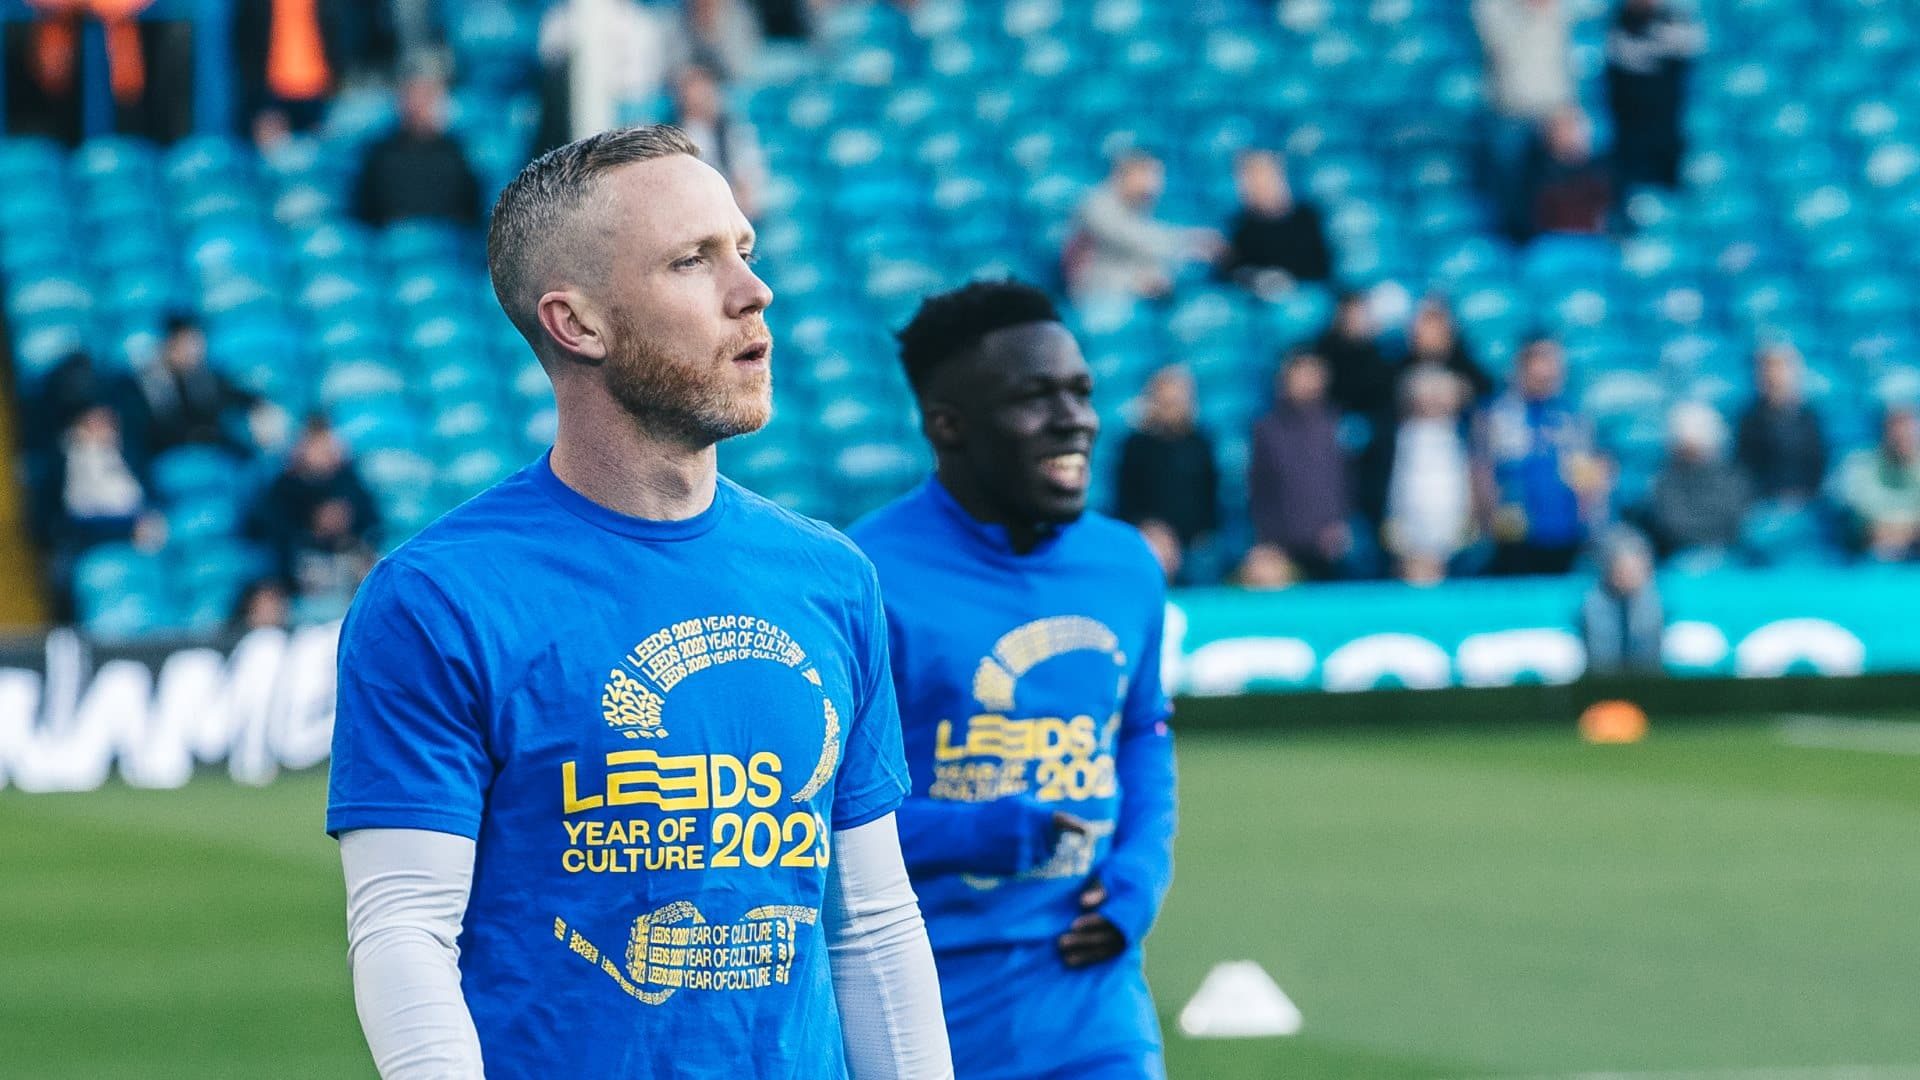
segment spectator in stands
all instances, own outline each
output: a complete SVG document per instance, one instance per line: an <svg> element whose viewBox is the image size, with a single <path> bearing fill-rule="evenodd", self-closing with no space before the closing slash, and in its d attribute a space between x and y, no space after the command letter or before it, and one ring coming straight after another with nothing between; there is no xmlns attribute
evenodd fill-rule
<svg viewBox="0 0 1920 1080"><path fill-rule="evenodd" d="M354 213L362 220L376 227L411 219L436 219L460 225L476 225L480 220L481 187L460 143L446 131L446 92L438 78L422 74L409 77L399 90L400 128L373 144L366 153L354 193Z"/></svg>
<svg viewBox="0 0 1920 1080"><path fill-rule="evenodd" d="M1842 464L1838 476L1838 496L1857 521L1866 553L1876 561L1903 561L1920 557L1920 417L1911 406L1889 407L1882 420L1882 435L1878 446L1854 451Z"/></svg>
<svg viewBox="0 0 1920 1080"><path fill-rule="evenodd" d="M230 632L243 634L262 629L288 630L291 623L291 602L284 585L276 579L257 580L246 586L238 600L229 623Z"/></svg>
<svg viewBox="0 0 1920 1080"><path fill-rule="evenodd" d="M542 122L538 140L542 151L617 125L653 108L672 70L687 59L688 46L676 21L661 8L628 0L614 0L599 7L604 21L590 28L575 19L575 0L562 0L547 9L539 24L537 50L542 66ZM575 80L576 68L584 66L586 83Z"/></svg>
<svg viewBox="0 0 1920 1080"><path fill-rule="evenodd" d="M1723 559L1737 545L1742 522L1751 502L1751 490L1744 472L1726 460L1727 431L1724 420L1711 406L1701 402L1685 402L1675 406L1669 414L1669 456L1654 480L1648 519L1659 547L1666 555L1687 555L1697 566L1716 557Z"/></svg>
<svg viewBox="0 0 1920 1080"><path fill-rule="evenodd" d="M1491 107L1487 140L1487 187L1495 205L1501 209L1508 231L1518 239L1526 236L1530 215L1523 184L1530 155L1539 127L1576 100L1571 54L1570 18L1564 0L1473 0L1472 15L1486 57L1488 95Z"/></svg>
<svg viewBox="0 0 1920 1080"><path fill-rule="evenodd" d="M1415 373L1402 382L1402 419L1385 435L1391 448L1387 456L1391 464L1385 506L1383 545L1396 557L1399 576L1410 584L1436 584L1447 576L1454 557L1467 547L1473 532L1473 469L1463 413L1468 401L1466 383L1445 370L1430 368Z"/></svg>
<svg viewBox="0 0 1920 1080"><path fill-rule="evenodd" d="M702 159L726 176L733 189L736 202L749 219L758 215L758 194L766 187L765 157L753 125L725 108L719 86L711 70L698 64L688 64L676 74L671 122L683 129L701 150Z"/></svg>
<svg viewBox="0 0 1920 1080"><path fill-rule="evenodd" d="M110 103L113 130L170 143L191 130L194 65L191 24L180 16L179 5L155 6L155 0L26 0L23 13L24 42L17 48L28 77L7 87L22 97L6 127L24 134L40 134L74 143L83 135L83 103L95 89ZM95 87L85 87L82 82L97 70L85 59L86 41L94 35L104 48L105 69ZM0 31L18 14L1 4ZM0 33L1 45L12 35Z"/></svg>
<svg viewBox="0 0 1920 1080"><path fill-rule="evenodd" d="M58 449L61 438L81 414L98 405L107 405L113 409L125 428L125 418L136 413L140 397L139 389L123 376L101 369L87 352L76 351L65 357L42 378L38 391L21 416L24 449L28 454L43 457L51 455ZM145 455L136 452L131 456L142 461Z"/></svg>
<svg viewBox="0 0 1920 1080"><path fill-rule="evenodd" d="M1273 584L1281 577L1301 575L1323 579L1350 575L1356 553L1347 465L1338 438L1339 415L1328 398L1330 375L1326 361L1313 350L1300 350L1290 356L1278 377L1274 407L1255 424L1249 461L1249 509L1256 537L1255 549L1242 569L1242 579ZM1290 568L1285 575L1273 573L1283 565Z"/></svg>
<svg viewBox="0 0 1920 1080"><path fill-rule="evenodd" d="M272 547L278 555L282 574L302 596L316 589L333 596L349 576L356 586L359 579L349 573L369 550L380 524L376 505L347 454L347 450L324 417L311 418L290 453L285 469L272 483L249 517L248 532Z"/></svg>
<svg viewBox="0 0 1920 1080"><path fill-rule="evenodd" d="M1164 168L1159 160L1146 152L1132 149L1115 160L1107 180L1089 194L1077 212L1075 231L1062 258L1068 288L1078 299L1093 295L1127 295L1158 299L1171 291L1174 273L1183 263L1212 260L1223 249L1224 240L1210 230L1186 228L1155 219L1151 214L1164 188Z"/></svg>
<svg viewBox="0 0 1920 1080"><path fill-rule="evenodd" d="M273 130L306 131L318 126L337 83L341 60L337 48L343 21L352 17L355 5L337 0L242 0L234 7L233 42L242 106L254 132ZM383 5L366 5L377 10Z"/></svg>
<svg viewBox="0 0 1920 1080"><path fill-rule="evenodd" d="M1824 482L1828 461L1828 447L1819 417L1803 397L1804 364L1798 351L1787 345L1776 345L1761 351L1755 364L1758 395L1738 424L1737 456L1759 498L1799 503L1811 501Z"/></svg>
<svg viewBox="0 0 1920 1080"><path fill-rule="evenodd" d="M1552 234L1597 236L1606 233L1617 190L1609 167L1593 155L1591 124L1579 108L1571 106L1558 112L1541 130L1541 141L1528 177L1526 204L1531 214L1530 235Z"/></svg>
<svg viewBox="0 0 1920 1080"><path fill-rule="evenodd" d="M1248 150L1237 156L1235 173L1240 205L1229 226L1227 251L1218 266L1221 271L1262 297L1272 298L1285 293L1299 282L1322 282L1331 277L1333 267L1322 215L1316 206L1297 199L1289 183L1283 159L1268 150Z"/></svg>
<svg viewBox="0 0 1920 1080"><path fill-rule="evenodd" d="M1607 40L1606 86L1615 135L1615 155L1622 185L1655 184L1671 188L1678 184L1680 163L1684 152L1682 116L1688 75L1692 60L1705 49L1705 31L1697 20L1674 9L1668 0L1622 0Z"/></svg>
<svg viewBox="0 0 1920 1080"><path fill-rule="evenodd" d="M1170 581L1178 578L1193 547L1206 541L1218 529L1218 470L1212 439L1196 423L1194 377L1184 368L1174 364L1156 371L1146 386L1139 421L1122 446L1118 470L1116 516L1139 527L1160 559Z"/></svg>
<svg viewBox="0 0 1920 1080"><path fill-rule="evenodd" d="M155 456L175 447L192 444L221 446L247 455L253 449L250 443L234 434L229 425L238 412L264 406L262 397L240 388L206 363L207 345L204 331L192 316L178 313L168 317L159 358L140 375L140 389L144 404L145 446Z"/></svg>
<svg viewBox="0 0 1920 1080"><path fill-rule="evenodd" d="M1469 395L1470 402L1479 402L1491 397L1495 389L1495 382L1473 358L1460 332L1451 307L1444 297L1432 295L1424 299L1417 308L1408 330L1407 353L1400 366L1399 377L1402 388L1413 376L1432 371L1446 372L1461 380Z"/></svg>
<svg viewBox="0 0 1920 1080"><path fill-rule="evenodd" d="M1579 614L1580 631L1586 648L1588 673L1597 675L1656 674L1661 671L1665 618L1662 602L1654 582L1652 552L1646 540L1631 528L1615 525L1599 542L1596 553L1601 572L1600 580L1585 594Z"/></svg>
<svg viewBox="0 0 1920 1080"><path fill-rule="evenodd" d="M1340 295L1331 321L1314 344L1313 352L1324 360L1330 372L1329 399L1343 412L1377 420L1391 413L1395 371L1381 344L1379 328L1373 315L1368 294L1352 291Z"/></svg>
<svg viewBox="0 0 1920 1080"><path fill-rule="evenodd" d="M164 519L150 505L146 486L123 448L119 418L109 406L97 405L84 410L66 430L47 492L53 504L49 517L55 549L65 557L101 542L130 539L137 545L150 550L163 546L166 534Z"/></svg>
<svg viewBox="0 0 1920 1080"><path fill-rule="evenodd" d="M683 9L683 34L690 48L693 61L709 69L722 80L731 83L749 80L756 74L758 57L763 43L762 33L755 11L745 0L686 0Z"/></svg>
<svg viewBox="0 0 1920 1080"><path fill-rule="evenodd" d="M1490 406L1484 419L1478 460L1483 504L1494 508L1491 531L1497 543L1490 569L1499 575L1562 574L1571 569L1588 532L1588 522L1599 515L1609 483L1606 468L1593 453L1588 423L1576 413L1564 396L1565 359L1559 342L1542 336L1522 347L1512 388Z"/></svg>

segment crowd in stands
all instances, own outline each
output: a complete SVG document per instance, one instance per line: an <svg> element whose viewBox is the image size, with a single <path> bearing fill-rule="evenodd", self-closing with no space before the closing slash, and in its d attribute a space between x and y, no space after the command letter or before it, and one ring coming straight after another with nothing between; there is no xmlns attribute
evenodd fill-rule
<svg viewBox="0 0 1920 1080"><path fill-rule="evenodd" d="M168 512L177 508L155 475L157 462L175 472L209 463L223 475L241 478L255 494L235 527L268 557L236 606L235 621L258 621L269 599L285 610L289 596L303 598L316 610L342 610L374 560L381 524L377 508L341 440L322 415L313 416L294 434L279 409L207 366L205 333L191 315L171 316L157 358L131 378L102 372L86 353L74 353L53 370L26 409L21 458L36 502L32 517L61 598L78 557L97 544L128 540L139 550L159 550L169 544Z"/></svg>
<svg viewBox="0 0 1920 1080"><path fill-rule="evenodd" d="M1337 296L1330 313L1278 354L1250 364L1268 384L1254 392L1177 363L1152 372L1131 412L1105 419L1130 430L1108 458L1112 511L1141 528L1173 581L1277 588L1301 581L1395 578L1423 585L1462 575L1598 572L1602 597L1584 609L1591 633L1628 658L1650 617L1643 584L1657 564L1702 569L1744 559L1751 534L1788 511L1811 509L1835 545L1884 561L1920 558L1920 418L1889 406L1874 445L1843 451L1807 399L1805 362L1787 340L1755 343L1751 401L1682 400L1664 413L1665 454L1647 484L1626 484L1570 378L1567 348L1542 322L1509 356L1490 357L1463 332L1460 296L1418 296L1346 275L1336 210L1305 181L1313 155L1275 131L1236 150L1231 177L1169 177L1193 166L1191 154L1157 152L1150 139L1112 146L1107 175L1062 209L1055 279L1075 319L1117 297L1162 314L1198 289L1231 290L1250 303L1281 306L1307 292ZM235 608L236 625L260 625L343 604L376 554L401 536L323 411L298 417L212 368L196 314L177 312L155 351L128 376L75 351L21 401L39 534L58 583L91 545L125 541L147 550L178 542L175 494L155 465L168 456L216 455L252 492L233 530L269 554ZM1681 184L1690 69L1710 43L1682 0L1612 0L1600 67L1582 76L1574 59L1575 0L1475 0L1456 16L1471 23L1486 64L1475 187L1512 245L1589 245L1613 258L1633 227L1627 207L1634 194ZM447 33L432 3L241 0L231 30L240 106L236 124L269 163L321 126L343 91L373 87L394 102L392 129L356 146L345 211L374 230L425 219L477 235L502 171L449 123ZM573 1L544 6L527 43L541 115L519 158L603 124L668 119L684 126L762 224L793 207L781 176L781 147L763 144L743 104L775 41L814 35L835 4L792 0L689 0L677 5L614 1L587 58ZM9 131L77 139L77 84L59 60L90 7L49 4L39 22L9 32ZM166 142L187 130L185 92L171 77L135 80L122 54L112 72L118 127ZM1233 193L1234 207L1216 221L1180 220L1192 199L1162 212L1171 181ZM1250 424L1226 431L1205 421L1209 396L1243 391L1271 399ZM179 27L110 20L109 33L133 31L151 56ZM1582 78L1601 80L1605 110L1582 111ZM581 64L604 79L580 92Z"/></svg>

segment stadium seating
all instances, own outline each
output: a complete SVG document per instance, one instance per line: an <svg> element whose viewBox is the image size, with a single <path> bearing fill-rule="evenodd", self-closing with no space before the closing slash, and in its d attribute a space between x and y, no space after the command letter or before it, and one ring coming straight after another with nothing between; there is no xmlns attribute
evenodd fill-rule
<svg viewBox="0 0 1920 1080"><path fill-rule="evenodd" d="M888 336L924 292L992 271L1053 283L1067 220L1113 148L1137 142L1168 160L1167 216L1218 225L1232 209L1231 155L1249 145L1287 150L1298 186L1326 208L1343 285L1445 291L1481 361L1503 374L1522 335L1549 327L1567 340L1578 395L1622 465L1622 499L1644 491L1659 457L1664 410L1687 397L1735 410L1751 393L1746 359L1754 342L1789 337L1808 355L1817 405L1843 449L1870 437L1875 409L1920 394L1915 305L1900 282L1920 266L1920 41L1896 4L1851 0L1701 0L1713 46L1694 77L1683 189L1635 193L1626 203L1624 243L1546 241L1518 251L1500 237L1473 180L1481 62L1465 6L1456 0L1290 1L1274 4L923 0L909 17L887 4L846 3L829 17L812 63L738 96L777 174L760 227L779 355L780 411L766 432L722 446L724 469L795 508L842 523L900 490L928 466ZM393 123L387 96L356 90L335 102L323 130L263 157L236 139L199 135L164 150L128 138L97 139L70 153L33 138L0 141L0 260L21 393L76 346L124 368L150 356L164 312L185 302L206 316L214 364L295 412L323 407L354 446L391 526L389 544L538 452L554 429L547 385L486 288L478 236L417 222L368 231L344 210L360 148ZM1275 356L1323 326L1332 296L1312 286L1272 304L1194 282L1169 304L1109 304L1070 313L1098 375L1109 464L1130 396L1157 363L1187 361L1235 489L1249 422L1266 406ZM225 476L208 459L174 454L157 464L176 544L157 557L111 548L90 552L78 576L83 621L101 634L204 625L209 613L182 596L232 596L255 554L218 561L257 475ZM506 0L472 0L451 42L460 78L450 120L494 190L524 159L538 111L530 94L534 11ZM1749 524L1752 552L1770 562L1833 558L1828 522L1769 510ZM1582 99L1606 138L1600 74L1607 2L1575 0ZM1814 50L1841 54L1820 65L1796 63Z"/></svg>

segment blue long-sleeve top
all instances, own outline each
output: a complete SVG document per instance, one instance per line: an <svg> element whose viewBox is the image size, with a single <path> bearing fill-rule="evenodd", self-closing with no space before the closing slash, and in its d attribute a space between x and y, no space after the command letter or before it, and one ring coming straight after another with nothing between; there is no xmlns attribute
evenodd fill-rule
<svg viewBox="0 0 1920 1080"><path fill-rule="evenodd" d="M1078 898L1092 878L1110 893L1101 910L1134 944L1146 937L1170 882L1175 815L1175 765L1160 663L1166 598L1160 568L1136 530L1094 513L1056 531L1027 553L1016 553L1004 529L973 520L934 479L849 530L880 573L912 791L896 814L904 853L936 951L1055 939L1081 911ZM1086 838L1056 836L1052 817L1061 810L1090 824Z"/></svg>

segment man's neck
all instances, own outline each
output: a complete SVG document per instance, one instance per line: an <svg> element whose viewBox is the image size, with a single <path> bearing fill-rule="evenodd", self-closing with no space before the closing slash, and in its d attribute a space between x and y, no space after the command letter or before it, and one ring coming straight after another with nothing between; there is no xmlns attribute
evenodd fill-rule
<svg viewBox="0 0 1920 1080"><path fill-rule="evenodd" d="M1023 555L1031 552L1050 531L1051 527L1029 522L1019 523L1012 521L994 506L981 487L973 482L963 470L943 462L936 470L937 481L960 508L972 519L982 524L997 526L1005 530L1009 543L1015 554Z"/></svg>
<svg viewBox="0 0 1920 1080"><path fill-rule="evenodd" d="M616 404L608 401L601 407L562 413L551 457L552 470L562 483L593 502L630 517L658 521L678 521L698 516L712 504L717 481L716 455L713 446L698 447L646 431Z"/></svg>

